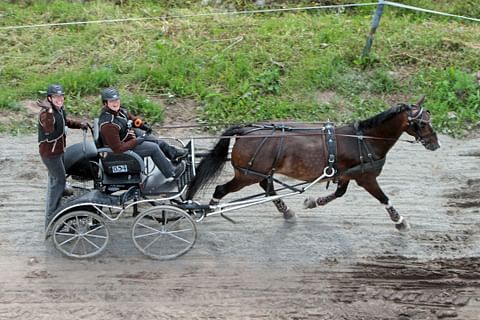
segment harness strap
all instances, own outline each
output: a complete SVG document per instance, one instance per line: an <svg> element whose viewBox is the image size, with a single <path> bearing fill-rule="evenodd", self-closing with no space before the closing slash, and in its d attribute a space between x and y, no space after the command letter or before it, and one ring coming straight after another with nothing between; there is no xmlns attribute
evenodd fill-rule
<svg viewBox="0 0 480 320"><path fill-rule="evenodd" d="M248 163L249 168L252 166L255 160L258 153L262 148L266 142L268 138L272 136L276 129L275 127L274 127L271 132L270 135L264 137L260 143L258 144L256 149Z"/></svg>
<svg viewBox="0 0 480 320"><path fill-rule="evenodd" d="M335 133L335 128L332 122L326 122L324 129L325 133L326 131L325 138L327 149L328 156L327 157L327 165L331 170L335 170L333 172L337 172L336 159L337 149Z"/></svg>
<svg viewBox="0 0 480 320"><path fill-rule="evenodd" d="M271 170L270 169L270 174L272 177L276 170L276 165L283 151L283 146L285 138L285 135L283 135L284 131L285 133L285 129L283 126L281 127L282 133L282 135L280 139L280 143L277 149L277 151L275 155Z"/></svg>
<svg viewBox="0 0 480 320"><path fill-rule="evenodd" d="M248 175L250 174L264 178L277 183L291 190L296 192L300 192L300 193L304 191L303 189L299 189L294 186L289 185L275 178L271 175L269 175L253 170L249 168L245 168L236 166L234 166L234 168L242 172L243 174Z"/></svg>
<svg viewBox="0 0 480 320"><path fill-rule="evenodd" d="M362 151L362 145L366 152L371 165L373 166L373 164L376 160L373 159L377 157L376 155L372 150L371 148L364 139L363 133L359 128L359 123L355 121L354 126L356 132L358 149L359 150L360 168L364 168L365 162L364 164L364 159ZM362 169L362 173L364 172Z"/></svg>
<svg viewBox="0 0 480 320"><path fill-rule="evenodd" d="M279 146L275 155L273 163L270 172L272 176L276 169L276 165L283 151L283 147L285 136L282 134L286 131L290 131L294 130L290 127L287 127L283 125L274 125L276 124L268 125L260 125L252 124L253 129L245 132L244 134L246 134L257 131L267 129L271 129L270 135L264 137L262 141L258 145L256 149L248 163L247 171L252 167L254 162L256 159L257 155L263 147L266 142L268 138L272 137L276 130L281 129L282 133Z"/></svg>
<svg viewBox="0 0 480 320"><path fill-rule="evenodd" d="M359 173L363 173L366 171L377 171L381 170L385 163L386 159L382 158L383 159L376 160L366 163L362 163L354 167L350 168L340 174L344 175L347 175Z"/></svg>

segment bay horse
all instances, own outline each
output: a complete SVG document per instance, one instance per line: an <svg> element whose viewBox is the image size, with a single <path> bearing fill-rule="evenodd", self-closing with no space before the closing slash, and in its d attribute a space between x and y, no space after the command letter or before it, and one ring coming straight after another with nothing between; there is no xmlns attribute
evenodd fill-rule
<svg viewBox="0 0 480 320"><path fill-rule="evenodd" d="M433 151L440 147L437 135L431 125L431 113L421 106L424 100L423 96L414 105L399 104L366 120L337 127L331 125L308 127L298 124L293 127L277 124L258 124L234 126L225 131L216 145L202 160L197 168L195 177L190 181L185 198L190 201L199 190L218 176L227 159L230 139L236 137L231 154L231 163L234 169L234 178L225 184L216 186L210 205L215 205L228 193L235 192L249 185L257 183L264 189L267 195L276 195L273 185L273 174L277 173L306 182L314 181L329 169L332 176L321 180L337 183L336 191L324 197L305 199L304 208L312 208L325 205L331 201L344 195L351 180L355 180L358 185L362 187L385 206L387 212L398 230L404 230L408 228L407 222L397 211L379 185L376 178L381 172L387 154L404 132L412 136L427 149ZM295 218L295 214L280 198L273 201L278 210L287 219Z"/></svg>

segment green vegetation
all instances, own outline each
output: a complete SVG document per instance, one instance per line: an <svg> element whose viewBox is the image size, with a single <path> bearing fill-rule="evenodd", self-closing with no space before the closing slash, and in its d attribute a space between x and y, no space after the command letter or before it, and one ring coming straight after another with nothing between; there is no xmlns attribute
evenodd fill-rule
<svg viewBox="0 0 480 320"><path fill-rule="evenodd" d="M47 85L52 82L62 83L66 87L68 108L76 115L94 117L100 109L99 93L102 87L115 86L119 88L125 104L134 111L144 115L150 123L162 123L164 116L163 103L168 100L194 99L199 107L198 118L210 124L282 119L312 121L329 119L341 122L368 117L396 103L416 101L423 93L427 96L425 104L434 115L434 124L439 131L459 135L480 124L480 89L474 76L480 68L480 23L416 12L387 6L376 34L371 54L364 61L359 60L370 26L375 6L342 10L316 10L276 13L177 17L211 12L255 9L254 1L223 1L221 5L202 5L200 1L137 1L19 0L0 3L0 27L91 20L169 16L173 18L125 22L0 30L0 115L18 111L23 101L41 98ZM475 1L428 1L410 0L401 3L462 15L480 18L480 8ZM267 2L271 8L313 5L306 1ZM25 130L33 130L35 121L22 121ZM12 132L10 123L0 123L0 131ZM328 4L348 3L352 1L323 1Z"/></svg>

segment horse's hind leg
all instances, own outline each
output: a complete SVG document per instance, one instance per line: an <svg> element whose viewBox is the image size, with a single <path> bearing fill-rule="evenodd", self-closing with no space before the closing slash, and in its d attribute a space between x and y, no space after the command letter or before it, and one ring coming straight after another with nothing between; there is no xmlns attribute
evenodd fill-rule
<svg viewBox="0 0 480 320"><path fill-rule="evenodd" d="M357 183L378 200L385 205L386 210L388 213L391 219L395 224L395 226L398 230L403 231L409 228L407 221L397 211L393 206L389 200L389 199L381 189L377 182L376 177L369 176L356 179Z"/></svg>
<svg viewBox="0 0 480 320"><path fill-rule="evenodd" d="M293 219L295 216L295 212L288 207L282 199L278 199L273 201L274 204L279 212L283 214L284 219L289 220L289 219ZM267 179L265 179L260 182L260 185L265 191L268 196L275 195L277 194L274 189L274 187L272 181Z"/></svg>
<svg viewBox="0 0 480 320"><path fill-rule="evenodd" d="M235 192L249 185L259 182L259 178L252 178L252 176L240 175L235 175L235 177L231 180L225 184L216 186L213 196L209 203L211 205L217 205L221 199L229 193Z"/></svg>
<svg viewBox="0 0 480 320"><path fill-rule="evenodd" d="M349 182L349 180L340 180L338 183L336 191L324 197L319 197L316 199L312 198L314 197L309 197L304 200L304 208L309 209L325 205L335 199L343 196L345 193L347 189Z"/></svg>

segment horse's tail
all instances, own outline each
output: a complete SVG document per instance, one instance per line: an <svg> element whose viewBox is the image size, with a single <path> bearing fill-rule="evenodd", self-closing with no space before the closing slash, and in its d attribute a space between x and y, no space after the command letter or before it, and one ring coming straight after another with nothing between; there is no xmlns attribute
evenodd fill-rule
<svg viewBox="0 0 480 320"><path fill-rule="evenodd" d="M227 159L230 141L231 136L243 133L245 126L235 126L237 127L232 127L223 132L220 139L213 149L203 158L196 169L196 173L192 180L189 182L186 195L186 200L192 200L196 193L219 176Z"/></svg>

